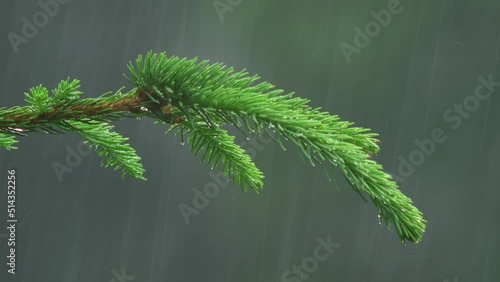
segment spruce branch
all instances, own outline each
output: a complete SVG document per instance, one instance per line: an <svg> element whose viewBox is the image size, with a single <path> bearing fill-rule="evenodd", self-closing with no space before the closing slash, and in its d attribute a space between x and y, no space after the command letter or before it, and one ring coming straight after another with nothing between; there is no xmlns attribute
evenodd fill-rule
<svg viewBox="0 0 500 282"><path fill-rule="evenodd" d="M67 121L64 123L59 123L58 126L69 131L75 132L85 139L87 143L90 143L90 147L94 148L99 156L104 156L101 165L105 167L114 167L115 170L122 169L122 178L127 174L138 179L146 180L143 176L144 170L140 161L140 157L137 156L135 150L125 143L128 139L115 132L111 131L114 127L107 123L97 122L90 120L86 120L84 121Z"/></svg>
<svg viewBox="0 0 500 282"><path fill-rule="evenodd" d="M192 122L186 122L172 126L171 130L177 130L175 135L184 134L190 135L187 140L190 145L190 150L196 156L200 151L204 150L201 162L207 164L212 170L216 168L218 164L221 164L221 169L225 178L240 184L243 190L247 191L249 187L257 192L263 185L262 178L264 177L261 171L258 169L244 150L234 143L234 136L229 135L226 130L217 127L213 128L209 127L202 119L198 118Z"/></svg>
<svg viewBox="0 0 500 282"><path fill-rule="evenodd" d="M0 109L0 147L14 150L15 136L25 136L30 132L41 132L55 134L66 132L74 132L85 138L103 159L102 165L122 169L122 173L142 180L144 171L135 150L125 143L128 139L112 131L111 121L128 117L148 117L161 124L171 124L167 132L175 131L175 135L180 135L183 143L186 134L192 155L198 155L203 151L201 161L213 169L220 167L225 177L239 184L245 191L249 188L257 192L263 187L263 175L243 149L234 143L234 137L220 127L226 124L232 125L245 134L256 133L269 135L283 148L289 143L295 144L301 153L309 159L312 165L332 166L340 169L354 190L362 196L367 193L378 211L380 219L388 226L394 225L398 235L402 241L419 242L423 236L426 221L410 199L401 193L391 176L383 171L383 167L371 158L379 152L377 135L368 129L356 126L318 108L311 108L307 99L293 97L294 93L285 93L268 82L259 82L260 78L245 71L236 71L219 63L174 57L167 57L165 53L155 54L150 52L128 65L130 73L127 78L136 87L123 94L121 89L114 93L106 93L96 98L80 99L79 80L62 80L50 96L48 90L41 85L30 89L25 95L28 106Z"/></svg>
<svg viewBox="0 0 500 282"><path fill-rule="evenodd" d="M7 150L17 149L17 147L16 147L11 146L17 142L17 140L15 140L15 136L10 136L6 134L2 133L0 133L0 147L2 147L6 149Z"/></svg>

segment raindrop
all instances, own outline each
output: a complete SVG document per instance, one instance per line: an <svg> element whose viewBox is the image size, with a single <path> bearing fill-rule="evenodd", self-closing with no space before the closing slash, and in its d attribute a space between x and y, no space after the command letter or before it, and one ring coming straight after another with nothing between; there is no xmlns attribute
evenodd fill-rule
<svg viewBox="0 0 500 282"><path fill-rule="evenodd" d="M248 135L246 139L249 140L250 140L250 137Z"/></svg>
<svg viewBox="0 0 500 282"><path fill-rule="evenodd" d="M381 216L382 215L378 214L378 222L380 226L382 223Z"/></svg>
<svg viewBox="0 0 500 282"><path fill-rule="evenodd" d="M185 145L185 142L181 142L181 145Z"/></svg>

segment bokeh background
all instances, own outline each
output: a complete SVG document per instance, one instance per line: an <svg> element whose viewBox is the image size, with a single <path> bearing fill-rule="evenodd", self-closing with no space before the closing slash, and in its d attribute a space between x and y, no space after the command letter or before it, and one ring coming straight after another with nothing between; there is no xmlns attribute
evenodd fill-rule
<svg viewBox="0 0 500 282"><path fill-rule="evenodd" d="M500 81L497 67L500 60L500 2L491 0L393 1L297 1L228 0L212 1L101 1L61 0L44 22L42 5L50 0L3 2L0 11L0 106L7 107L24 104L23 93L40 83L51 89L68 76L81 80L84 97L92 97L130 85L123 76L128 62L149 50L180 56L220 61L255 74L289 92L310 99L313 105L380 134L381 152L375 159L397 178L401 189L423 211L429 227L421 244L401 245L394 231L378 224L376 209L351 190L338 172L330 183L323 170L304 161L290 143L286 152L274 143L237 141L250 152L266 177L262 194L242 193L236 184L220 184L220 193L186 223L179 209L179 204L193 205L194 190L214 182L209 170L173 135L164 136L166 128L147 119L115 122L116 130L126 136L142 158L148 181L121 178L119 172L99 167L100 157L82 152L81 139L73 134L58 136L31 134L17 143L18 151L0 151L0 254L0 281L295 281L301 281L297 274L282 275L312 258L319 239L334 241L338 248L303 277L302 281L406 281L425 282L500 281L500 181L499 88L460 117L453 106L472 102L479 76ZM7 274L6 186L8 169L17 169L17 275ZM398 7L399 11L364 47L347 57L340 47L342 43L355 46L356 26L363 30L374 18L373 14L390 7ZM403 176L400 166L420 149L414 141L428 139L440 127L448 138ZM16 48L10 41L9 32L22 36L23 17L32 22L36 14L40 28ZM53 168L54 163L68 165L67 156L72 150L79 153L70 171L58 177Z"/></svg>

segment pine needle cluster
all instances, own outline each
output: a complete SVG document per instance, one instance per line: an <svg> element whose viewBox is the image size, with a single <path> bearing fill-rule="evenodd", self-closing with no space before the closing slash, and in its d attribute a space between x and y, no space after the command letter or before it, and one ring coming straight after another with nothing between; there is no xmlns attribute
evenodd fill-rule
<svg viewBox="0 0 500 282"><path fill-rule="evenodd" d="M78 80L64 80L51 93L41 85L33 88L25 94L27 106L0 109L0 146L8 150L15 149L16 138L31 132L40 132L52 134L71 132L77 133L89 143L103 159L102 165L122 170L122 176L128 175L144 180L144 170L135 151L126 143L127 139L115 132L109 122L126 117L150 117L158 123L170 125L168 131L181 136L182 143L186 140L193 155L201 154L201 161L213 169L220 168L227 179L239 184L244 191L251 189L257 192L263 187L263 175L243 149L234 143L234 137L220 126L230 124L246 135L251 133L266 134L283 148L289 143L293 143L312 165L332 166L340 169L354 190L362 196L368 195L379 213L380 219L388 226L393 225L402 241L419 242L423 235L426 223L420 211L412 205L412 200L402 194L390 175L384 172L382 166L371 158L379 152L377 135L368 129L356 126L351 122L343 121L337 116L308 105L310 101L283 91L244 70L237 71L220 63L211 64L204 60L169 57L164 53L149 53L128 64L130 74L126 77L136 87L122 94L122 89L114 93L107 93L99 97L82 99Z"/></svg>

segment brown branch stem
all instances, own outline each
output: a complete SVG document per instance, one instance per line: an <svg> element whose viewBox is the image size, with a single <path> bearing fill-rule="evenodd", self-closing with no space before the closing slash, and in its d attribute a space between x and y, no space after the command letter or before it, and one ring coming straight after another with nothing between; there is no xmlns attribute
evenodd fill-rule
<svg viewBox="0 0 500 282"><path fill-rule="evenodd" d="M11 127L19 128L28 127L41 124L52 123L64 120L76 120L95 117L97 115L102 115L123 112L137 113L141 111L141 107L145 106L145 94L138 90L135 97L124 97L123 99L112 102L100 103L97 101L84 106L72 106L65 108L55 108L48 112L42 113L40 114L27 111L24 113L11 116L7 116L3 118L4 120L0 121L0 128Z"/></svg>

